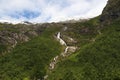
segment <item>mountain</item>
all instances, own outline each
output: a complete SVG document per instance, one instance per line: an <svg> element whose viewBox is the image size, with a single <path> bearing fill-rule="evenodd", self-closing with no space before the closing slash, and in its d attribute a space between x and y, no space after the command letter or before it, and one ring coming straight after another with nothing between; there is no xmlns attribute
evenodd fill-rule
<svg viewBox="0 0 120 80"><path fill-rule="evenodd" d="M84 42L87 44L80 45L80 49L67 58L65 59L57 65L56 69L52 72L49 72L49 76L48 79L51 80L120 80L120 74L119 76L120 68L120 49L119 51L120 45L120 6L120 0L109 0L101 15L98 17L85 22L85 23L89 25L90 27L89 29L87 29L87 25L83 25L81 22L82 26L79 22L79 27L81 26L81 28L84 26L85 33L84 31L83 34L86 34L87 31L95 34L96 35L92 36L92 39L89 38L90 41L86 43L84 38ZM78 29L80 35L81 35L80 30L81 30L78 26L74 29ZM83 37L79 37L80 43L82 43ZM92 31L88 31L90 30L90 28L92 28ZM89 36L90 38L90 35L86 35ZM92 23L92 27L91 25ZM91 35L93 35L92 33Z"/></svg>
<svg viewBox="0 0 120 80"><path fill-rule="evenodd" d="M106 23L106 22L109 23L113 21L113 20L120 19L120 0L109 0L106 7L105 7L103 11L100 19L102 23L103 22Z"/></svg>
<svg viewBox="0 0 120 80"><path fill-rule="evenodd" d="M76 21L70 22L72 21L64 22L52 23L34 24L27 22L16 24L4 23L0 23L0 80L55 80L120 80L120 46L120 22L120 5L119 7L120 1L118 0L109 0L101 15L97 17L87 20L80 21ZM61 43L63 43L64 42L63 46Z"/></svg>

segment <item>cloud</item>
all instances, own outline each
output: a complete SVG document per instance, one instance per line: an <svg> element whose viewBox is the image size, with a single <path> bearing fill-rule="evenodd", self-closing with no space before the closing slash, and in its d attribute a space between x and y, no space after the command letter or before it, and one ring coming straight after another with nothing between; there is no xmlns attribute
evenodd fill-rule
<svg viewBox="0 0 120 80"><path fill-rule="evenodd" d="M85 18L89 18L94 17L100 15L107 2L107 0L100 0L102 1L96 0L0 0L0 21L7 21L18 22L23 21L40 22L53 22L62 21L70 19L76 19Z"/></svg>

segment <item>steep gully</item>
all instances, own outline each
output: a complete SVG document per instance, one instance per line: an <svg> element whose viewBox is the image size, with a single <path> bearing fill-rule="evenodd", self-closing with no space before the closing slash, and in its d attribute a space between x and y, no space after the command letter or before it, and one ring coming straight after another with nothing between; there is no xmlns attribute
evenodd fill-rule
<svg viewBox="0 0 120 80"><path fill-rule="evenodd" d="M72 53L76 51L77 47L73 46L67 46L67 43L61 38L61 34L62 33L58 32L56 37L57 41L59 41L61 45L65 46L65 50L59 55L57 55L57 56L53 58L53 61L52 59L49 65L49 70L52 71L55 67L58 62L59 62L60 58L62 58L66 57ZM48 77L48 75L45 75L44 78L44 80L46 80Z"/></svg>

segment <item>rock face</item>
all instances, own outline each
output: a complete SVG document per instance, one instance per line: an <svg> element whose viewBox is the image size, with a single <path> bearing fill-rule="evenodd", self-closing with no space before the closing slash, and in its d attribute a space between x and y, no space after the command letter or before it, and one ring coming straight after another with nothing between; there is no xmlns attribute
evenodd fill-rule
<svg viewBox="0 0 120 80"><path fill-rule="evenodd" d="M0 56L5 54L5 52L7 53L13 49L11 48L13 48L18 44L16 43L21 43L26 42L35 37L41 34L42 31L44 31L44 28L43 30L42 25L31 25L21 24L11 25L13 24L0 23L0 48L2 44L3 45L6 46L6 51L1 51L0 54Z"/></svg>
<svg viewBox="0 0 120 80"><path fill-rule="evenodd" d="M108 24L114 20L119 19L120 19L120 0L109 0L106 7L104 9L101 16L100 21L104 23L108 23Z"/></svg>

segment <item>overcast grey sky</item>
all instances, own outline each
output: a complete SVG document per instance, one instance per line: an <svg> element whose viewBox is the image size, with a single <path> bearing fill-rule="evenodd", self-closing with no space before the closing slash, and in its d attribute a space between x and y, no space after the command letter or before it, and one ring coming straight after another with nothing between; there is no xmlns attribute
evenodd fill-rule
<svg viewBox="0 0 120 80"><path fill-rule="evenodd" d="M38 22L54 22L67 20L72 19L89 18L94 17L100 15L108 0L0 0L0 21L4 21L17 22L25 21Z"/></svg>

